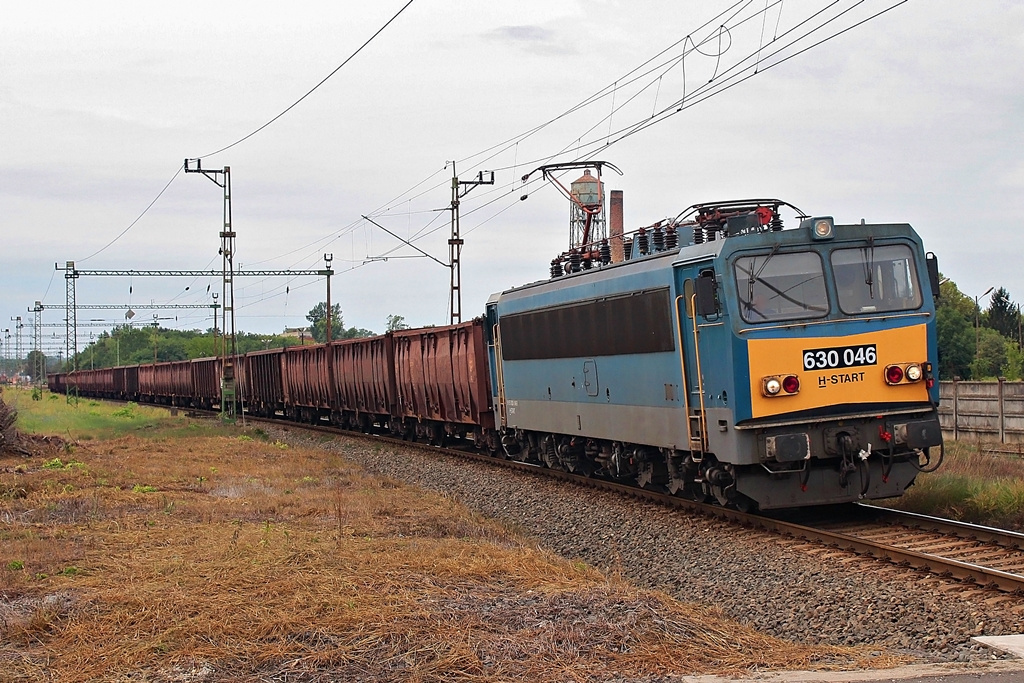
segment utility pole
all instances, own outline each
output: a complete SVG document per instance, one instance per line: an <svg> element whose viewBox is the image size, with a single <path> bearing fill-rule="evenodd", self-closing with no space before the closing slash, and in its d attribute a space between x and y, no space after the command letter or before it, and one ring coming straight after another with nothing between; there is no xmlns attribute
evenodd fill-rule
<svg viewBox="0 0 1024 683"><path fill-rule="evenodd" d="M449 262L451 270L450 299L451 325L461 322L461 249L464 243L460 235L460 200L477 185L494 185L494 171L480 171L476 180L468 181L459 181L456 171L456 162L452 160L452 194L450 210L451 214L451 236L448 241L449 247Z"/></svg>
<svg viewBox="0 0 1024 683"><path fill-rule="evenodd" d="M28 311L34 313L33 346L36 353L32 370L33 378L37 385L45 384L45 357L42 351L42 341L41 316L43 307L40 301L35 301L35 306Z"/></svg>
<svg viewBox="0 0 1024 683"><path fill-rule="evenodd" d="M65 266L66 296L66 306L67 314L65 319L66 323L66 359L72 363L71 372L77 371L77 310L75 281L78 277L78 272L75 267L74 261L67 261ZM76 388L77 394L77 383L73 383Z"/></svg>
<svg viewBox="0 0 1024 683"><path fill-rule="evenodd" d="M332 326L332 315L331 282L333 253L325 253L324 256L326 279L326 316L325 321L326 333L325 348L327 353L326 357L327 361L328 379L329 410L333 411L336 404L335 373L333 358L333 353L330 345L333 339Z"/></svg>
<svg viewBox="0 0 1024 683"><path fill-rule="evenodd" d="M10 341L11 337L9 328L5 328L3 331L4 335L4 374L9 376L10 366Z"/></svg>
<svg viewBox="0 0 1024 683"><path fill-rule="evenodd" d="M16 332L15 370L15 375L22 356L22 333L23 325L21 316L11 317L11 320L16 322L15 328Z"/></svg>
<svg viewBox="0 0 1024 683"><path fill-rule="evenodd" d="M983 294L974 297L975 303L975 332L976 340L974 358L976 362L979 356L980 332L980 300L989 295L994 289L994 287L989 287Z"/></svg>
<svg viewBox="0 0 1024 683"><path fill-rule="evenodd" d="M153 362L157 364L158 327L160 320L166 320L175 319L177 318L165 317L161 318L156 314L154 314L152 323L153 331L152 338L153 336L153 347L154 353ZM119 349L118 354L119 356Z"/></svg>
<svg viewBox="0 0 1024 683"><path fill-rule="evenodd" d="M221 393L221 416L224 421L233 423L236 418L236 392L234 366L237 349L236 345L235 312L233 292L234 269L233 268L234 246L236 234L232 226L231 187L230 167L226 166L221 170L202 170L201 159L196 158L196 168L190 168L190 159L184 159L184 169L186 173L200 173L223 189L223 227L220 233L222 262L222 291L223 331L221 347L222 370Z"/></svg>
<svg viewBox="0 0 1024 683"><path fill-rule="evenodd" d="M330 343L333 339L332 332L332 315L331 292L331 278L332 272L331 265L333 258L333 254L329 254L325 253L324 255L326 278L326 304L327 308L326 313L326 342Z"/></svg>

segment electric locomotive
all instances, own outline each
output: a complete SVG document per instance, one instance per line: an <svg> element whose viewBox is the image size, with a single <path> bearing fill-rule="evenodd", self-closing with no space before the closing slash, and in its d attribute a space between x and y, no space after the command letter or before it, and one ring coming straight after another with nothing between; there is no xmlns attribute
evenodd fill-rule
<svg viewBox="0 0 1024 683"><path fill-rule="evenodd" d="M941 462L942 438L938 419L937 352L934 297L938 290L938 263L909 224L837 225L831 217L811 217L798 210L799 226L785 230L779 211L788 204L775 198L697 204L676 218L636 232L626 243L628 258L612 264L606 245L569 257L568 272L554 262L551 279L492 295L486 309L492 399L502 447L508 456L574 472L614 478L746 508L783 508L900 496L920 472ZM693 231L685 246L678 246L678 236Z"/></svg>

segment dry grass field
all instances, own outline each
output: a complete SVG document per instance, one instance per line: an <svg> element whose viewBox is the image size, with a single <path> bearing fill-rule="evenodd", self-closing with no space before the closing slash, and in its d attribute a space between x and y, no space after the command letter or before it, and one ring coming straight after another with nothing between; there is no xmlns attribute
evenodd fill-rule
<svg viewBox="0 0 1024 683"><path fill-rule="evenodd" d="M344 461L345 449L382 447L353 439L338 455L271 442L258 429L248 432L154 412L83 402L70 408L62 399L33 402L9 390L2 397L18 406L28 424L41 421L29 413L54 411L51 427L71 440L65 449L32 456L0 456L0 679L43 681L397 680L412 681L583 681L779 669L857 667L864 652L803 646L775 640L723 619L715 610L686 605L546 552L510 530L480 517L447 498L368 476ZM887 657L872 657L871 665L885 665Z"/></svg>

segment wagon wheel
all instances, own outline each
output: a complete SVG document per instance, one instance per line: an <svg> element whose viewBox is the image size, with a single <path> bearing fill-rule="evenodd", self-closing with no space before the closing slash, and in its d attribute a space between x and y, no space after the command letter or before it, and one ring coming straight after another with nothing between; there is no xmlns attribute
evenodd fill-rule
<svg viewBox="0 0 1024 683"><path fill-rule="evenodd" d="M429 441L430 445L444 448L446 441L446 433L443 426L439 424L433 424L430 429L430 437Z"/></svg>

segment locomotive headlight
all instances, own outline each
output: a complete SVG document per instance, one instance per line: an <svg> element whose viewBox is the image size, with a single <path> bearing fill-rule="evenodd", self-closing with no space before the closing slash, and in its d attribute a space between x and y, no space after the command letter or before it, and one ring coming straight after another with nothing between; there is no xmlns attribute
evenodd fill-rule
<svg viewBox="0 0 1024 683"><path fill-rule="evenodd" d="M923 374L921 366L916 364L911 364L906 367L905 374L908 381L913 382L917 382L922 378Z"/></svg>
<svg viewBox="0 0 1024 683"><path fill-rule="evenodd" d="M830 216L806 218L801 220L800 229L807 229L812 239L817 240L826 240L834 238L834 219Z"/></svg>
<svg viewBox="0 0 1024 683"><path fill-rule="evenodd" d="M773 396L778 395L782 388L780 381L775 377L765 378L763 384L763 388L766 395Z"/></svg>

